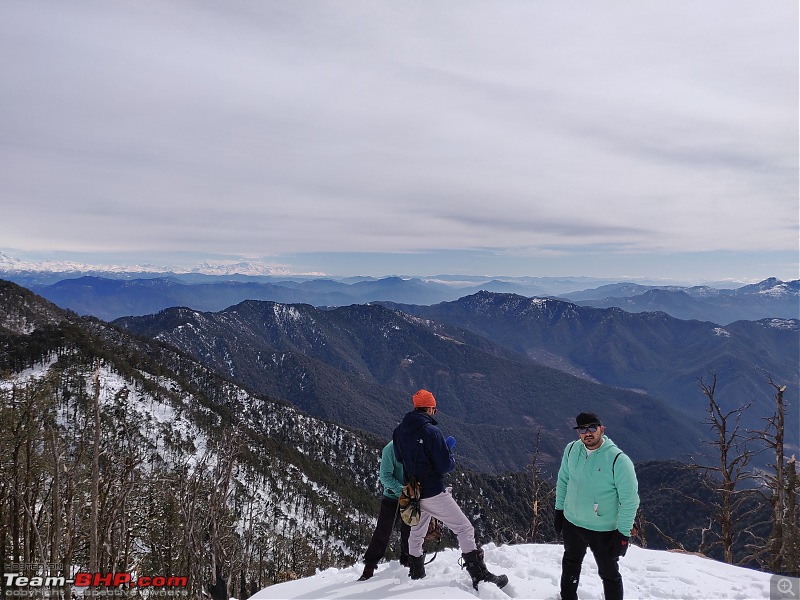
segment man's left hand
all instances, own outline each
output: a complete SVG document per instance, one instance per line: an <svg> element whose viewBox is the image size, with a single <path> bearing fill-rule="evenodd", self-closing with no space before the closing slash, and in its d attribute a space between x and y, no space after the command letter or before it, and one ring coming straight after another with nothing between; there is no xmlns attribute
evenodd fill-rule
<svg viewBox="0 0 800 600"><path fill-rule="evenodd" d="M629 545L629 537L624 535L616 529L612 533L610 541L610 552L613 558L625 556Z"/></svg>
<svg viewBox="0 0 800 600"><path fill-rule="evenodd" d="M555 509L554 514L554 527L557 534L561 534L563 530L564 518L564 511L559 509Z"/></svg>

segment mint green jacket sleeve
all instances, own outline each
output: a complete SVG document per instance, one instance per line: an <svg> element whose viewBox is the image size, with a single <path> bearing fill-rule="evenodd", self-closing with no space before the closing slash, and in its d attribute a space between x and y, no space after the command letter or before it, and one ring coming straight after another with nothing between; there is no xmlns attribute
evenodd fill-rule
<svg viewBox="0 0 800 600"><path fill-rule="evenodd" d="M379 478L384 488L384 495L395 499L399 498L403 485L403 466L396 459L393 447L393 442L390 442L383 448L379 474Z"/></svg>
<svg viewBox="0 0 800 600"><path fill-rule="evenodd" d="M617 528L623 535L629 536L633 525L640 502L638 491L638 482L633 463L627 455L621 454L618 458L614 470L614 481L616 486L619 502L619 506Z"/></svg>

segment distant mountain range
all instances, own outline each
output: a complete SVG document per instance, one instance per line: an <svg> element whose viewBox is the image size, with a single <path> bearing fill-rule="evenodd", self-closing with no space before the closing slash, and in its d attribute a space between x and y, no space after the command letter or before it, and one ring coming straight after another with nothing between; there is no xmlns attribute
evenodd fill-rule
<svg viewBox="0 0 800 600"><path fill-rule="evenodd" d="M124 280L161 278L183 283L216 283L234 281L249 283L268 283L293 288L305 282L311 282L311 289L323 292L333 290L325 288L342 284L347 288L349 284L376 282L381 279L396 279L420 281L435 286L439 284L455 290L469 290L453 297L459 297L472 290L489 289L493 291L526 294L558 294L612 282L606 278L584 277L495 277L464 275L409 276L369 277L364 276L340 277L315 272L305 273L290 273L287 269L260 261L232 261L204 262L189 268L159 267L151 265L120 266L90 265L67 261L53 261L35 262L18 260L0 252L0 279L9 280L29 288L47 286L66 279L74 279L85 276ZM322 285L318 289L313 282L322 280ZM325 305L323 301L310 303L317 305Z"/></svg>
<svg viewBox="0 0 800 600"><path fill-rule="evenodd" d="M290 304L303 303L321 307L343 306L383 301L420 305L429 305L450 301L482 291L541 297L559 297L583 305L604 308L616 306L630 312L662 311L677 318L707 320L723 325L738 320L756 320L764 318L800 318L800 280L785 282L772 278L735 289L721 289L709 286L686 287L617 283L586 289L601 280L585 278L488 278L442 275L429 278L410 278L404 277L328 279L320 278L257 277L241 275L215 276L198 273L147 275L143 273L106 273L102 276L73 273L66 277L50 272L1 272L0 277L25 286L60 306L84 315L93 315L104 320L151 314L166 308L181 306L203 311L218 311L246 300L266 300Z"/></svg>
<svg viewBox="0 0 800 600"><path fill-rule="evenodd" d="M75 276L91 274L99 276L126 277L136 274L162 275L167 274L202 274L216 276L242 275L247 276L284 276L289 274L288 270L260 261L228 261L213 263L203 262L191 268L181 269L155 266L151 264L139 265L94 265L69 261L50 260L42 261L26 261L14 258L0 251L0 273L32 276L37 273L41 276L54 275L60 279L66 276ZM319 276L319 273L308 273L307 276Z"/></svg>
<svg viewBox="0 0 800 600"><path fill-rule="evenodd" d="M680 319L693 319L725 324L740 320L756 320L773 317L780 318L800 318L800 280L784 282L774 278L769 278L757 284L743 286L736 289L719 289L707 286L698 286L685 288L673 286L657 287L623 283L603 286L595 289L566 294L567 298L577 304L601 308L618 307L630 312L647 312L662 311Z"/></svg>
<svg viewBox="0 0 800 600"><path fill-rule="evenodd" d="M219 281L195 283L185 283L173 278L159 278L126 280L91 277L81 277L74 279L67 279L48 286L31 286L31 289L59 305L84 315L90 314L105 320L112 320L119 317L151 314L166 308L180 306L206 311L218 311L246 300L269 300L286 303L303 303L318 306L342 306L382 300L428 304L458 297L461 292L445 284L395 277L346 283L325 279L301 281L281 281L276 283L232 281Z"/></svg>
<svg viewBox="0 0 800 600"><path fill-rule="evenodd" d="M63 279L53 283L42 283L36 276L9 275L10 280L25 286L60 306L84 315L92 315L107 321L123 316L137 316L155 313L165 308L180 306L206 311L218 311L246 300L268 300L285 303L303 303L321 307L342 306L380 301L389 301L418 304L432 304L457 298L482 290L536 295L545 293L545 289L571 289L579 283L570 279L549 278L547 282L486 280L482 279L456 281L445 276L433 279L390 277L380 278L352 278L341 281L320 278L300 280L252 278L246 277L233 278L192 275L130 279L88 276Z"/></svg>

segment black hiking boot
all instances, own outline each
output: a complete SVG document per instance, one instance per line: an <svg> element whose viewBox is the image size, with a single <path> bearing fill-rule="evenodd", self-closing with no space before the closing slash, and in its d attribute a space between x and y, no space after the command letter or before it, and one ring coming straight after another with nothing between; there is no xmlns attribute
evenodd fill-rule
<svg viewBox="0 0 800 600"><path fill-rule="evenodd" d="M357 581L365 581L369 579L373 576L375 571L377 567L376 565L365 565L363 572L361 576Z"/></svg>
<svg viewBox="0 0 800 600"><path fill-rule="evenodd" d="M483 581L493 583L502 589L508 583L508 579L506 575L495 575L489 572L484 562L484 552L479 548L471 552L462 555L463 565L466 568L472 579L473 588L477 591L479 583Z"/></svg>
<svg viewBox="0 0 800 600"><path fill-rule="evenodd" d="M407 553L401 553L399 560L400 564L404 567L409 567L409 554Z"/></svg>
<svg viewBox="0 0 800 600"><path fill-rule="evenodd" d="M424 556L417 557L409 554L409 563L410 569L409 576L415 580L424 578L426 574L424 564Z"/></svg>

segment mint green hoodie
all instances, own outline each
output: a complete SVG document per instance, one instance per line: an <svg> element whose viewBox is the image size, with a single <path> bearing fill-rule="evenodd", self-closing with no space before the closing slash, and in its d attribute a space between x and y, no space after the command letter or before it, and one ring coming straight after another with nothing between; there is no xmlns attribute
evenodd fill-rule
<svg viewBox="0 0 800 600"><path fill-rule="evenodd" d="M392 440L383 448L379 474L379 478L384 487L384 495L397 501L403 488L403 464L396 460Z"/></svg>
<svg viewBox="0 0 800 600"><path fill-rule="evenodd" d="M557 481L555 509L564 511L565 518L576 526L595 531L611 531L615 529L629 537L639 504L638 483L632 461L614 443L611 439L604 435L602 446L587 456L586 448L580 440L573 441L565 448Z"/></svg>

